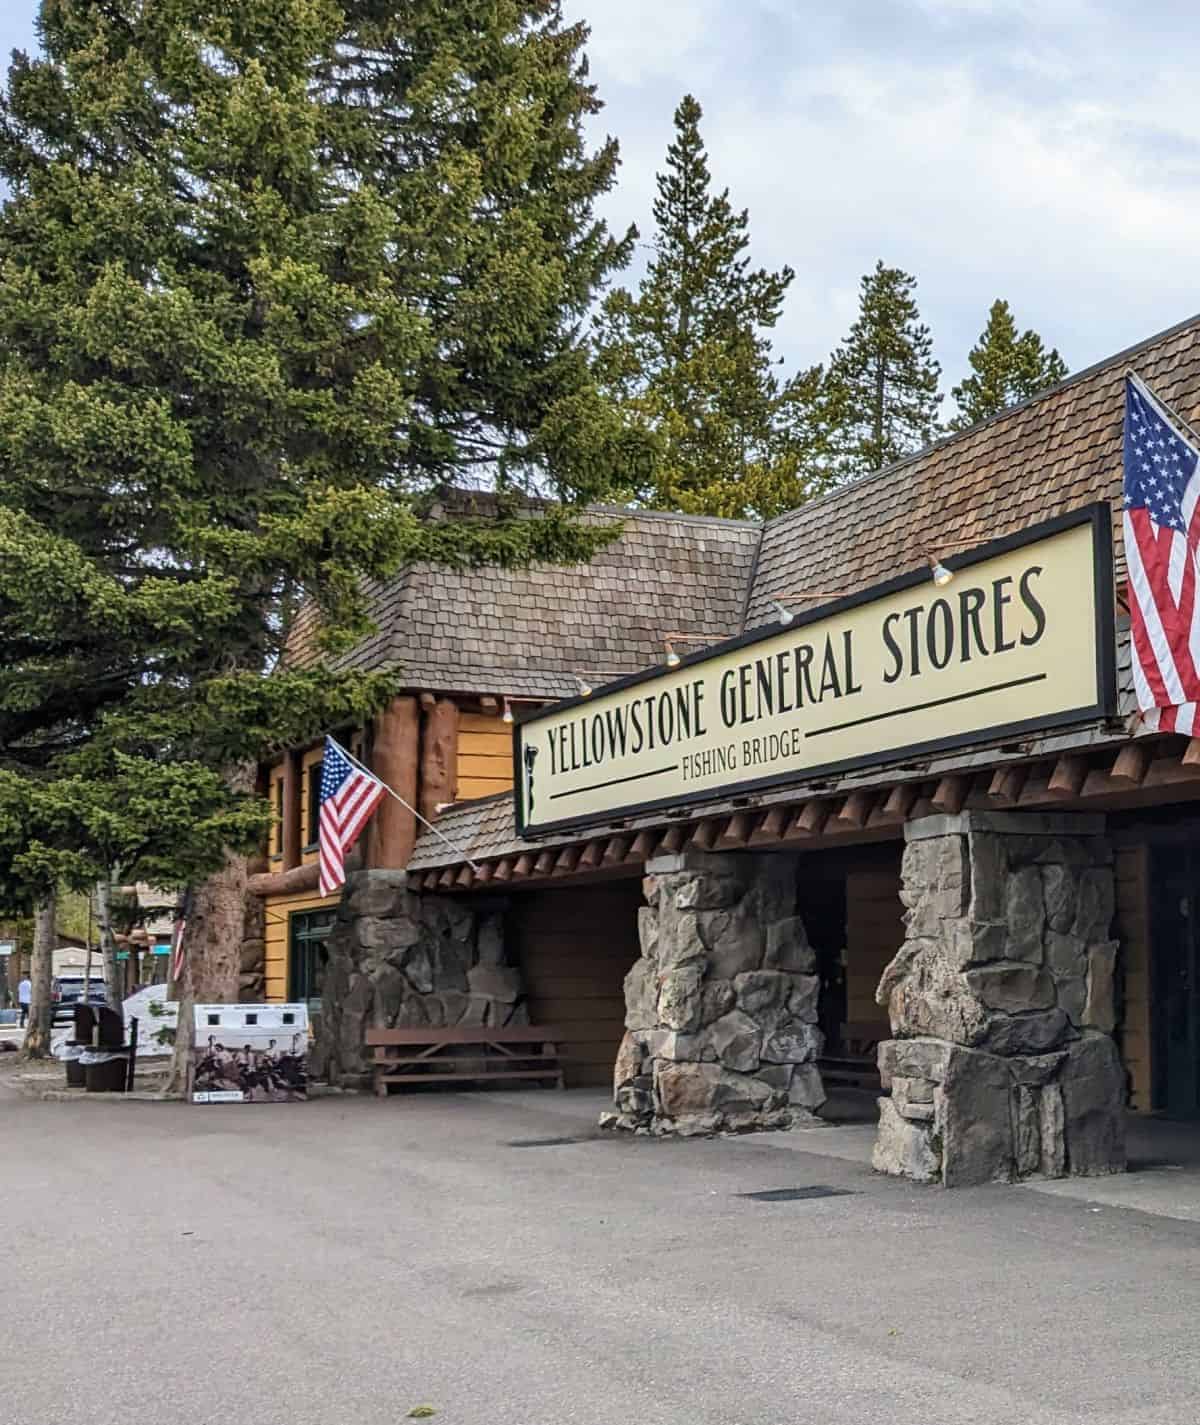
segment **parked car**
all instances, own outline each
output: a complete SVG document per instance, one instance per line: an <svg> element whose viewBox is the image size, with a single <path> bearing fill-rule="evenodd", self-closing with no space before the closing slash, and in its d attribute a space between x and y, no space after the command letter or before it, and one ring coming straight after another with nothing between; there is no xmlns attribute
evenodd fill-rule
<svg viewBox="0 0 1200 1425"><path fill-rule="evenodd" d="M102 1005L106 1003L103 978L92 977L88 982L85 990L84 976L59 977L56 983L56 992L54 996L53 1019L54 1024L72 1021L75 1006L80 1003Z"/></svg>

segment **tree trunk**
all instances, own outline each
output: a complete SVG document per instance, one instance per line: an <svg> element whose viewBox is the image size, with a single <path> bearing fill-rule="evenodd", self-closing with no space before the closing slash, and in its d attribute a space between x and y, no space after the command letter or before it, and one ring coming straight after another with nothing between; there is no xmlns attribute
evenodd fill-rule
<svg viewBox="0 0 1200 1425"><path fill-rule="evenodd" d="M49 1057L51 1027L53 1010L51 994L52 982L53 951L56 947L56 896L52 893L35 907L33 947L31 970L31 998L29 1018L24 1041L23 1054L28 1060Z"/></svg>
<svg viewBox="0 0 1200 1425"><path fill-rule="evenodd" d="M178 1025L171 1068L164 1094L175 1097L186 1093L193 1050L193 1006L198 1003L235 1003L239 1000L241 951L244 932L249 857L227 851L223 865L195 890L184 934L182 971L175 988L179 1008ZM254 764L243 764L229 774L228 781L233 791L244 792L254 789L256 770Z"/></svg>
<svg viewBox="0 0 1200 1425"><path fill-rule="evenodd" d="M88 900L84 980L84 1004L90 1000L91 983L93 966L93 937L95 902L93 895L89 893Z"/></svg>
<svg viewBox="0 0 1200 1425"><path fill-rule="evenodd" d="M119 963L117 959L117 946L111 918L111 882L102 880L96 883L96 899L98 930L101 953L106 1003L119 1015L123 1015L123 988Z"/></svg>

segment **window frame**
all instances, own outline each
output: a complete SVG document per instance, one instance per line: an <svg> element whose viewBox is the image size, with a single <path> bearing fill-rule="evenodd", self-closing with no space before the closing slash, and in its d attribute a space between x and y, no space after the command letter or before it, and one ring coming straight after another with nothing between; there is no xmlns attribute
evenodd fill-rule
<svg viewBox="0 0 1200 1425"><path fill-rule="evenodd" d="M319 844L319 822L320 790L323 762L323 758L308 765L305 770L307 797L305 833L306 837L303 851L307 852L317 849Z"/></svg>
<svg viewBox="0 0 1200 1425"><path fill-rule="evenodd" d="M309 1007L310 1017L321 1012L322 995L312 993L315 965L310 956L326 944L332 932L336 911L335 906L291 912L288 917L288 1002L304 1003Z"/></svg>
<svg viewBox="0 0 1200 1425"><path fill-rule="evenodd" d="M285 795L284 791L285 779L281 773L271 779L271 800L274 816L269 838L269 853L272 860L282 859L283 851L283 824Z"/></svg>

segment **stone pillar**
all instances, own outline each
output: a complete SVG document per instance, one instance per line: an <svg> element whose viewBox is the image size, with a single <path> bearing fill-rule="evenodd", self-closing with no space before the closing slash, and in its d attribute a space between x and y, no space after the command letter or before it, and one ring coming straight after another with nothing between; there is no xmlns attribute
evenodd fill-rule
<svg viewBox="0 0 1200 1425"><path fill-rule="evenodd" d="M876 1000L888 1008L894 1039L880 1045L879 1062L885 1089L873 1162L879 1171L952 1186L1029 1177L1111 1173L1124 1170L1124 1074L1113 1038L1116 943L1109 938L1115 905L1112 850L1100 816L970 812L908 823L902 871L906 940L880 980Z"/></svg>
<svg viewBox="0 0 1200 1425"><path fill-rule="evenodd" d="M328 944L329 957L314 1055L314 1073L328 1074L333 1082L365 1085L370 1071L363 1038L367 1027L465 1026L523 1024L529 1022L519 971L507 963L501 903L411 894L403 871L375 869L349 874Z"/></svg>
<svg viewBox="0 0 1200 1425"><path fill-rule="evenodd" d="M809 1119L825 1098L815 1059L822 1048L817 1016L819 986L814 953L795 913L796 857L772 854L707 855L689 853L650 860L644 882L647 905L638 912L641 956L625 979L627 1032L619 1050L614 1077L615 1112L602 1117L603 1125L638 1132L692 1134L788 1127L798 1118Z"/></svg>

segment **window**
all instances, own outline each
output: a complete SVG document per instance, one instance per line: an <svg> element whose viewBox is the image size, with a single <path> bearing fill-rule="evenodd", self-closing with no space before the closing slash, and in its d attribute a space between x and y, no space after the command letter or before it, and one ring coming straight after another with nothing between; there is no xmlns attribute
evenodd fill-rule
<svg viewBox="0 0 1200 1425"><path fill-rule="evenodd" d="M323 984L328 961L327 942L333 925L335 913L332 909L318 911L294 913L289 918L290 942L288 999L294 1002L303 1002L308 1005L310 1016L320 1013Z"/></svg>
<svg viewBox="0 0 1200 1425"><path fill-rule="evenodd" d="M323 761L317 761L307 768L307 800L306 849L310 849L317 844L319 835L319 815L320 789L323 765Z"/></svg>

